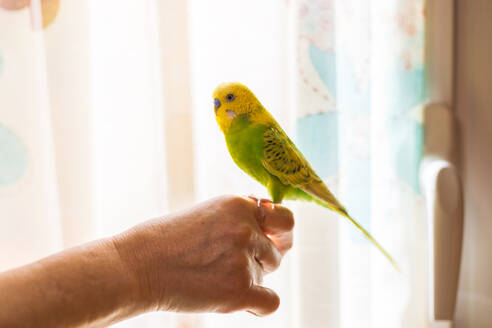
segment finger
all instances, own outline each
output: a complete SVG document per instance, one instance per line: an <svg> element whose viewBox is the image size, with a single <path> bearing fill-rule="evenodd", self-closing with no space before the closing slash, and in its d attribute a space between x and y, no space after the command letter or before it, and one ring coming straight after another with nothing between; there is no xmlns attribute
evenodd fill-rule
<svg viewBox="0 0 492 328"><path fill-rule="evenodd" d="M287 208L281 205L277 204L267 204L261 203L261 207L264 214L263 220L259 221L261 227L264 232L268 234L277 234L292 231L294 227L294 222L293 213Z"/></svg>
<svg viewBox="0 0 492 328"><path fill-rule="evenodd" d="M280 299L278 295L271 289L256 285L253 285L248 291L245 295L243 302L243 309L257 316L264 316L272 313L276 311L280 304Z"/></svg>
<svg viewBox="0 0 492 328"><path fill-rule="evenodd" d="M279 267L281 260L282 256L279 250L273 243L273 242L260 232L258 235L258 238L253 247L254 258L258 260L264 272L268 273L274 271Z"/></svg>
<svg viewBox="0 0 492 328"><path fill-rule="evenodd" d="M257 222L260 226L262 225L265 218L265 212L263 208L262 203L263 203L261 198L257 198L251 195L249 195L248 198L254 202L256 206L255 217Z"/></svg>
<svg viewBox="0 0 492 328"><path fill-rule="evenodd" d="M261 285L263 282L263 278L264 274L265 274L263 265L259 259L253 256L251 260L252 262L253 273L252 271L253 279L253 283L256 285Z"/></svg>
<svg viewBox="0 0 492 328"><path fill-rule="evenodd" d="M268 235L268 237L279 251L282 256L285 255L286 252L292 248L293 244L293 231L283 233L279 234L274 234Z"/></svg>
<svg viewBox="0 0 492 328"><path fill-rule="evenodd" d="M294 219L291 211L281 205L272 203L270 200L258 198L251 195L247 197L257 206L257 210L255 214L256 220L262 230L280 252L282 256L290 249L292 248L293 242L293 233ZM266 218L266 211L268 211L268 218Z"/></svg>

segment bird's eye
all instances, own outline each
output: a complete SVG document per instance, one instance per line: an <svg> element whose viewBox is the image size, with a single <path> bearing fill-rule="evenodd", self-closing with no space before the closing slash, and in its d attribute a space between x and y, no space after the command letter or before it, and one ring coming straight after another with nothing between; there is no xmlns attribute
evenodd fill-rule
<svg viewBox="0 0 492 328"><path fill-rule="evenodd" d="M234 94L227 94L226 99L229 103L230 102L233 101L236 97Z"/></svg>

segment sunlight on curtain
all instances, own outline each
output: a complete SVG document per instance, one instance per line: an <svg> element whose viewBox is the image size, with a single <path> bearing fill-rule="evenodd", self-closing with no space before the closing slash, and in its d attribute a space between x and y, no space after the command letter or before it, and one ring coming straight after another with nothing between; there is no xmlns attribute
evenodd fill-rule
<svg viewBox="0 0 492 328"><path fill-rule="evenodd" d="M400 274L347 222L334 213L310 204L288 204L296 214L295 245L278 271L266 277L265 284L280 293L281 306L274 315L260 319L245 313L226 315L149 314L114 325L120 327L344 327L426 327L425 226L418 177L423 135L421 108L424 101L424 1L293 0L255 1L206 0L84 1L43 0L21 1L0 0L0 271L26 263L66 247L118 232L142 221L224 193L267 196L265 190L236 167L227 152L224 139L214 120L211 93L218 83L237 80L249 86L290 135L343 204L393 254L403 270Z"/></svg>
<svg viewBox="0 0 492 328"><path fill-rule="evenodd" d="M62 238L56 186L56 175L52 137L52 126L50 110L50 103L45 62L47 54L44 47L45 39L43 33L33 32L34 28L29 10L17 12L0 8L0 58L0 146L0 211L1 215L0 244L0 269L4 270L10 267L23 264L58 250L62 247Z"/></svg>
<svg viewBox="0 0 492 328"><path fill-rule="evenodd" d="M418 171L422 154L423 129L421 112L424 101L424 1L392 1L378 2L305 0L298 3L298 58L297 77L299 89L298 106L298 138L302 149L317 171L334 186L338 186L340 198L349 210L395 257L402 268L402 274L396 273L378 251L347 222L340 224L337 246L339 257L338 287L339 299L330 312L339 317L339 327L422 327L426 325L426 305L425 288L426 276L424 215L418 181ZM322 322L309 327L322 327Z"/></svg>
<svg viewBox="0 0 492 328"><path fill-rule="evenodd" d="M217 127L211 105L211 93L219 83L230 81L240 81L250 87L284 126L288 127L289 115L288 78L288 20L289 8L284 1L235 1L215 0L211 1L191 0L190 5L191 59L192 67L193 107L193 125L195 158L196 194L197 200L204 200L212 196L227 193L232 193L245 195L252 194L264 197L268 196L264 188L243 173L233 162L228 153L222 132ZM278 292L282 300L279 310L271 316L260 320L246 313L230 315L207 315L201 316L203 327L288 327L290 319L289 255L285 260L281 269L265 278L265 284Z"/></svg>

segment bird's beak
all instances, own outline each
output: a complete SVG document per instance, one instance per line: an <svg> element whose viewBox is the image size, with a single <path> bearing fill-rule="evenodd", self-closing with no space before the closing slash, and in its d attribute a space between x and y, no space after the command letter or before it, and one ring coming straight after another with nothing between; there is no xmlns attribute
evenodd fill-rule
<svg viewBox="0 0 492 328"><path fill-rule="evenodd" d="M220 108L221 104L220 100L216 98L214 100L214 106L215 114L217 114L217 110Z"/></svg>

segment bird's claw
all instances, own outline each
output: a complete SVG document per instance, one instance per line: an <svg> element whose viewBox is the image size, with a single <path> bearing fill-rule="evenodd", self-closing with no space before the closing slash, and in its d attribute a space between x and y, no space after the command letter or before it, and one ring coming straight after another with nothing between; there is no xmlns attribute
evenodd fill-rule
<svg viewBox="0 0 492 328"><path fill-rule="evenodd" d="M268 203L266 204L271 204L272 208L274 207L274 203L271 200L262 198L258 198L254 196L250 195L247 197L255 201L257 204L258 211L257 212L257 218L261 226L265 219L265 212L263 206L263 204Z"/></svg>
<svg viewBox="0 0 492 328"><path fill-rule="evenodd" d="M263 204L268 203L266 204L271 204L272 208L274 207L274 203L269 199L263 198L258 198L252 195L250 195L247 197L255 201L260 208Z"/></svg>

